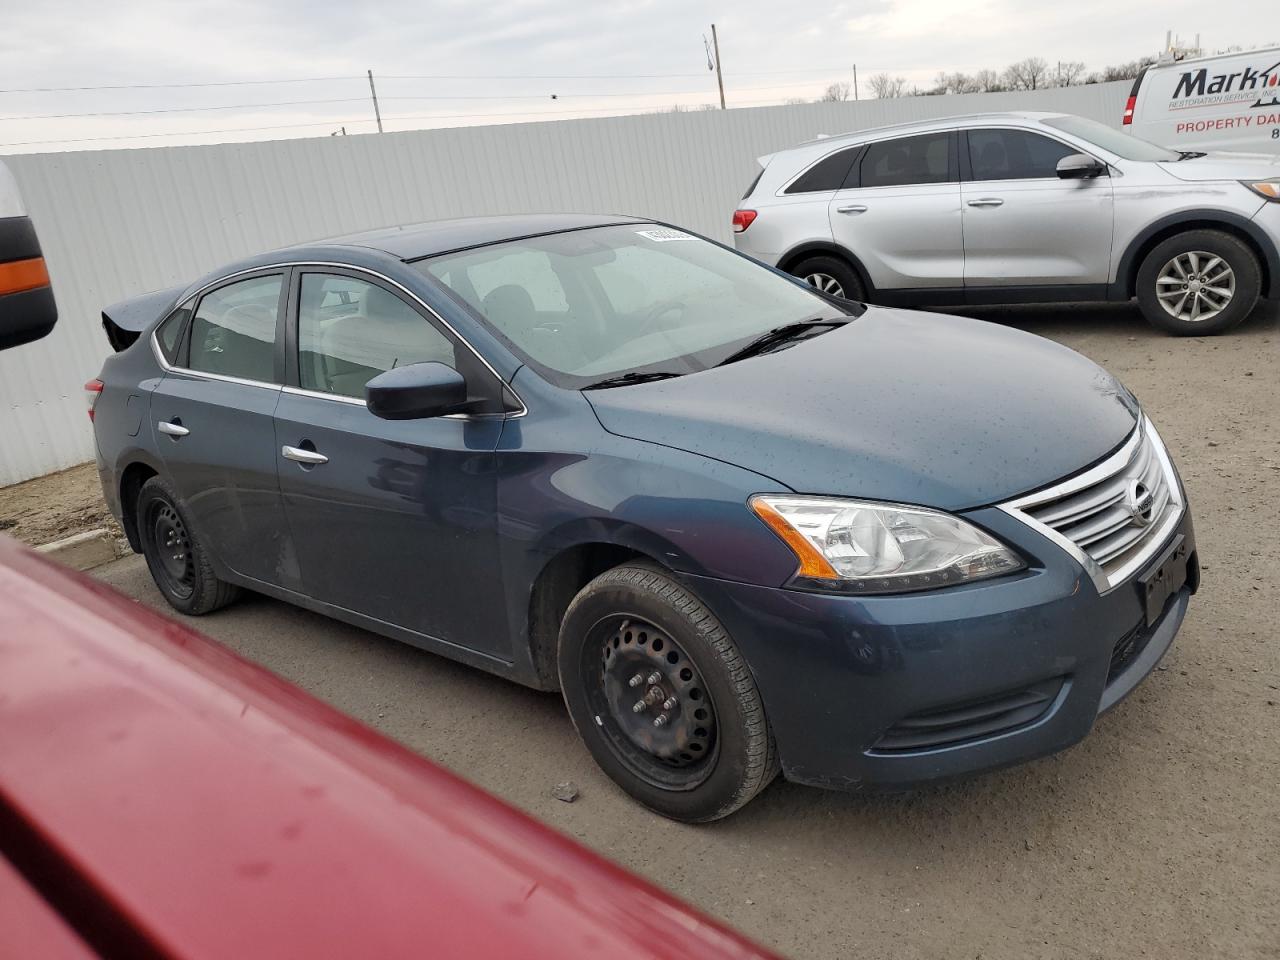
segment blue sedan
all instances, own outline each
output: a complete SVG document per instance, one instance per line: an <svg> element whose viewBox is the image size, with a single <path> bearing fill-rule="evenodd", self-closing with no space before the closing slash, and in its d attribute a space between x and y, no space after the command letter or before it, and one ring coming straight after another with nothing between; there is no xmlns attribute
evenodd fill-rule
<svg viewBox="0 0 1280 960"><path fill-rule="evenodd" d="M1133 396L1106 371L1056 343L974 320L874 307L829 297L733 251L670 225L624 217L561 215L460 220L390 228L248 258L186 286L107 307L103 323L116 352L87 386L105 497L169 603L186 614L207 614L251 589L544 690L560 690L579 734L602 769L641 804L683 822L711 821L737 810L776 777L841 789L911 786L1030 759L1068 746L1149 673L1171 644L1200 578L1187 496L1164 444Z"/></svg>

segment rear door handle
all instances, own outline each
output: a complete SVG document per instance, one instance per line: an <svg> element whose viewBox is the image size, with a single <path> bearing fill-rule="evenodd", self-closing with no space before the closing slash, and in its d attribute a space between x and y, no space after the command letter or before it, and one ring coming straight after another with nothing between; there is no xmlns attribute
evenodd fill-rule
<svg viewBox="0 0 1280 960"><path fill-rule="evenodd" d="M177 422L159 421L157 424L157 430L161 433L174 438L179 438L187 436L191 431Z"/></svg>
<svg viewBox="0 0 1280 960"><path fill-rule="evenodd" d="M982 207L989 206L993 207L1002 205L1004 201L999 198L980 198L967 201L969 206L978 207Z"/></svg>
<svg viewBox="0 0 1280 960"><path fill-rule="evenodd" d="M285 445L282 449L282 457L307 465L320 465L328 462L327 456L313 450Z"/></svg>
<svg viewBox="0 0 1280 960"><path fill-rule="evenodd" d="M836 212L849 215L862 213L866 212L868 208L864 205L847 205L845 206L837 207Z"/></svg>

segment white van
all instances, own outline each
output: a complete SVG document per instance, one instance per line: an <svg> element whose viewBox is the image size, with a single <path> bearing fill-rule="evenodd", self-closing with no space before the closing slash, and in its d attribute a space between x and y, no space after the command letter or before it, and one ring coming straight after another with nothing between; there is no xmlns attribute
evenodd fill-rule
<svg viewBox="0 0 1280 960"><path fill-rule="evenodd" d="M1177 151L1280 152L1280 46L1265 49L1155 64L1143 70L1136 78L1123 115L1124 129L1136 136Z"/></svg>

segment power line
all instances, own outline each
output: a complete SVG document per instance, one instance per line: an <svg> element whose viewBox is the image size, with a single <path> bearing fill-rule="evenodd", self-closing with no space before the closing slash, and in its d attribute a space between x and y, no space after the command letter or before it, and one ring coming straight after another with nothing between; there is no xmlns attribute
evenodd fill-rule
<svg viewBox="0 0 1280 960"><path fill-rule="evenodd" d="M311 123L289 124L141 134L47 139L0 143L0 147L32 146L60 143L77 143L169 137L202 136L226 133L318 127L329 127L340 124L374 123L372 119L341 120L332 119ZM592 113L610 113L623 116L617 111L631 111L637 113L650 113L666 111L668 105L655 104L628 106L559 110L474 114L440 114L388 116L383 118L385 122L433 119L454 120L493 119L509 117L526 117L533 121L545 116ZM770 105L778 102L770 99L735 103L735 107Z"/></svg>
<svg viewBox="0 0 1280 960"><path fill-rule="evenodd" d="M341 76L253 80L186 82L146 83L109 85L97 85L54 87L5 88L0 88L0 93L80 92L86 91L212 87L281 84L364 79L362 76Z"/></svg>
<svg viewBox="0 0 1280 960"><path fill-rule="evenodd" d="M367 102L367 97L352 98L305 100L258 103L175 108L162 108L126 111L113 111L43 115L17 115L0 117L0 121L38 120L107 117L235 110L241 109L246 110L282 106L329 104L338 103Z"/></svg>
<svg viewBox="0 0 1280 960"><path fill-rule="evenodd" d="M195 131L178 131L158 133L50 139L0 143L0 147L40 145L59 143L75 143L185 136L198 136L227 133L285 129L323 126L327 127L337 124L373 123L372 120L356 119L354 120L327 120L318 122L294 124L242 127Z"/></svg>
<svg viewBox="0 0 1280 960"><path fill-rule="evenodd" d="M366 79L365 75L336 75L335 76L244 80L169 82L51 87L1 88L0 93L41 93L162 89L185 89L196 88L307 83ZM704 78L703 73L607 73L603 74L565 74L553 75L505 74L459 74L413 75L378 74L379 79L396 80L538 80L677 79ZM846 68L833 66L761 71L735 71L732 76L765 76L839 72Z"/></svg>
<svg viewBox="0 0 1280 960"><path fill-rule="evenodd" d="M233 110L252 110L276 107L365 102L367 97L318 99L173 108L160 108L120 111L106 111L44 115L20 115L0 116L0 122L7 121L65 119L136 116ZM485 100L508 101L530 101L627 97L658 97L696 95L703 91L696 90L604 92L577 92L573 93L500 95L410 95L380 96L379 100L420 101L466 101ZM780 90L814 86L811 82L736 88L739 91Z"/></svg>

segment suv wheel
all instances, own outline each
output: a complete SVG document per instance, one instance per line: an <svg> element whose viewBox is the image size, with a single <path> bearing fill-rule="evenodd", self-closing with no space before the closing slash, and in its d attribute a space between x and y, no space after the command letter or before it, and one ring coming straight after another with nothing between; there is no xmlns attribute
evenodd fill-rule
<svg viewBox="0 0 1280 960"><path fill-rule="evenodd" d="M1158 244L1144 259L1136 277L1137 299L1146 319L1155 326L1174 335L1204 336L1225 332L1240 323L1252 310L1260 293L1261 275L1256 257L1246 245L1231 235L1213 230L1193 230L1172 237Z"/></svg>
<svg viewBox="0 0 1280 960"><path fill-rule="evenodd" d="M824 293L850 300L863 301L866 295L862 284L855 270L845 261L833 256L816 256L805 259L793 266L789 272Z"/></svg>
<svg viewBox="0 0 1280 960"><path fill-rule="evenodd" d="M775 777L778 767L772 736L752 674L725 630L700 601L656 565L628 564L609 570L588 584L570 604L561 628L558 655L559 678L570 717L596 762L612 780L641 804L665 816L685 822L705 822L725 817L746 803Z"/></svg>
<svg viewBox="0 0 1280 960"><path fill-rule="evenodd" d="M171 606L183 614L196 615L207 613L229 604L238 596L238 588L219 579L214 575L207 551L192 529L179 499L167 481L158 476L148 479L139 492L135 516L144 556L155 583Z"/></svg>

